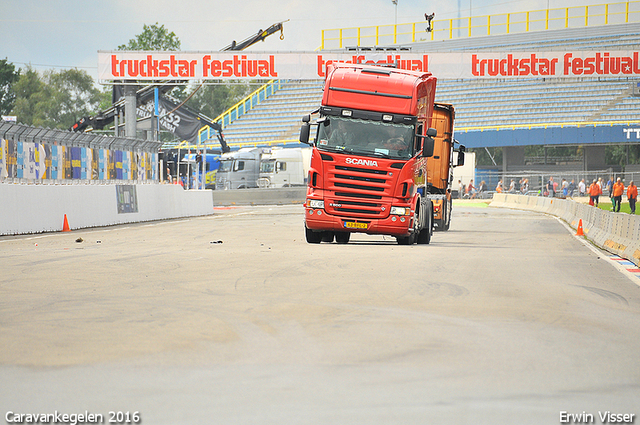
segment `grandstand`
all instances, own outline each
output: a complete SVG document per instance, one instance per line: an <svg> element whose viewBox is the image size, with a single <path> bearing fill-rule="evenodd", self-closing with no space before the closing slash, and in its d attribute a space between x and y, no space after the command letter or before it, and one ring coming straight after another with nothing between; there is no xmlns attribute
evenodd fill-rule
<svg viewBox="0 0 640 425"><path fill-rule="evenodd" d="M224 135L228 143L232 147L252 145L265 145L265 143L274 142L280 145L292 141L297 144L297 140L302 116L317 108L320 102L323 85L323 81L281 81L279 89L260 104L239 117L228 126L224 128Z"/></svg>
<svg viewBox="0 0 640 425"><path fill-rule="evenodd" d="M461 79L453 80L439 79L436 96L437 101L454 105L456 110L456 137L469 147L505 147L505 157L509 147L535 144L552 145L592 143L597 152L585 160L585 167L604 167L604 154L597 145L613 141L611 134L623 133L619 126L632 124L640 126L640 97L633 96L634 89L638 84L634 77L601 77L597 78L545 78ZM624 23L535 31L523 33L490 35L445 40L425 41L385 46L389 48L407 48L414 52L511 52L534 51L541 52L591 50L598 49L640 51L640 23ZM279 89L265 100L225 127L224 133L231 148L249 145L290 145L296 143L301 116L317 108L321 99L323 81L279 81ZM552 129L587 128L603 128L592 140L586 140L585 133L548 131ZM541 130L524 137L520 131Z"/></svg>

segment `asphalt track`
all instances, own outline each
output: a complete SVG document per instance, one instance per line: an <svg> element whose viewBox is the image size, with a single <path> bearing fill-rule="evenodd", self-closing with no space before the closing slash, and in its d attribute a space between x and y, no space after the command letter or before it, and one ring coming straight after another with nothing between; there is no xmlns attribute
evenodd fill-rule
<svg viewBox="0 0 640 425"><path fill-rule="evenodd" d="M0 410L6 423L8 413L91 413L104 415L104 423L109 423L109 411L139 412L144 424L559 424L562 412L592 414L599 424L598 411L640 415L640 282L618 271L604 256L588 248L552 216L467 204L455 206L450 232L435 233L430 245L398 246L393 238L356 234L348 245L329 244L309 245L304 240L302 206L248 207L218 210L214 216L26 237L0 237Z"/></svg>

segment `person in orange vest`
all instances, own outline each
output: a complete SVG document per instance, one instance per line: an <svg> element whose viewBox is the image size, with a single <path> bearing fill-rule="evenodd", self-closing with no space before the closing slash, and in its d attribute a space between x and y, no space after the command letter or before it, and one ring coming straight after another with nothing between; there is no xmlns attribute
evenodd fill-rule
<svg viewBox="0 0 640 425"><path fill-rule="evenodd" d="M599 196L601 189L596 180L594 179L592 184L589 186L588 191L590 198L589 205L598 207Z"/></svg>
<svg viewBox="0 0 640 425"><path fill-rule="evenodd" d="M612 190L613 208L614 212L620 212L622 197L624 190L624 185L621 181L621 177L618 177L615 184L613 184Z"/></svg>
<svg viewBox="0 0 640 425"><path fill-rule="evenodd" d="M638 194L637 190L637 186L634 185L634 181L632 180L627 188L627 196L631 211L631 214L635 214L635 208Z"/></svg>

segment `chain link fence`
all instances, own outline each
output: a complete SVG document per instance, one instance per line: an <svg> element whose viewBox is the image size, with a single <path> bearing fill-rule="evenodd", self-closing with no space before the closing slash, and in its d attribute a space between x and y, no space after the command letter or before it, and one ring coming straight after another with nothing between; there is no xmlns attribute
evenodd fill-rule
<svg viewBox="0 0 640 425"><path fill-rule="evenodd" d="M547 184L553 177L555 197L564 197L587 196L586 191L591 183L595 180L602 179L603 189L607 182L612 177L614 182L619 176L626 187L633 180L636 187L640 181L640 170L630 166L631 171L623 172L614 172L610 169L604 170L549 172L530 171L514 172L502 172L490 170L476 170L476 180L479 184L484 182L487 190L477 196L481 198L489 198L495 193L501 181L503 193L518 193L533 196L549 196L547 189ZM584 181L584 187L585 193L581 193L580 186L580 181ZM566 192L564 189L566 181Z"/></svg>

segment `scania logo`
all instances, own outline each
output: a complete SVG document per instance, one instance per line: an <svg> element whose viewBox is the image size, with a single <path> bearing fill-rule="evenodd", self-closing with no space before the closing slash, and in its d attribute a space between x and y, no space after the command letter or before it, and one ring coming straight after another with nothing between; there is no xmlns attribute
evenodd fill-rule
<svg viewBox="0 0 640 425"><path fill-rule="evenodd" d="M371 160L355 158L346 158L345 162L348 164L357 165L373 166L378 167L377 161L375 160Z"/></svg>

